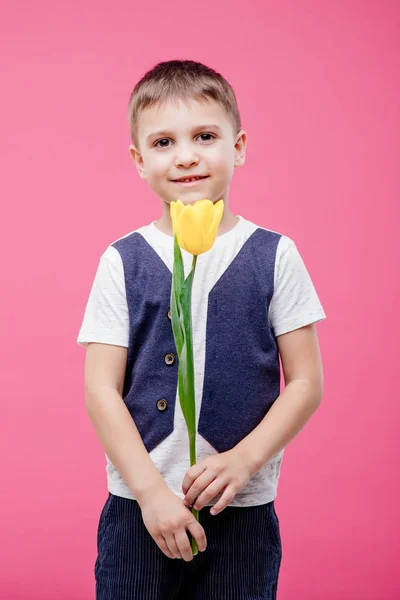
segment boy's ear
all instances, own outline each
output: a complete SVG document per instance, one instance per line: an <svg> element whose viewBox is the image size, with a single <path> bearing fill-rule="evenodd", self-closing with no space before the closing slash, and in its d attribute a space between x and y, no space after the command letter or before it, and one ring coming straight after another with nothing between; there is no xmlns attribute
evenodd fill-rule
<svg viewBox="0 0 400 600"><path fill-rule="evenodd" d="M238 166L238 167L243 165L245 161L245 153L247 142L247 133L243 130L241 130L238 135L235 145L235 167Z"/></svg>
<svg viewBox="0 0 400 600"><path fill-rule="evenodd" d="M141 155L134 145L130 145L129 148L129 153L137 168L140 177L145 179L143 160Z"/></svg>

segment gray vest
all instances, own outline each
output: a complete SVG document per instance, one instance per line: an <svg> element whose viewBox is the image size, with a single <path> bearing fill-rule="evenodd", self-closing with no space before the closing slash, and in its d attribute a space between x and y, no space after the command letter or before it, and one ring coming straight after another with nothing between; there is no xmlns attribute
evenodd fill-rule
<svg viewBox="0 0 400 600"><path fill-rule="evenodd" d="M280 393L280 367L277 343L268 319L268 311L274 289L274 273L276 253L281 234L258 227L253 233L209 293L207 315L204 384L197 432L220 453L232 448L258 425ZM123 393L124 401L140 433L148 453L173 432L178 370L178 359L169 315L172 274L163 261L140 233L135 232L111 244L118 250L123 263L129 318L129 345Z"/></svg>

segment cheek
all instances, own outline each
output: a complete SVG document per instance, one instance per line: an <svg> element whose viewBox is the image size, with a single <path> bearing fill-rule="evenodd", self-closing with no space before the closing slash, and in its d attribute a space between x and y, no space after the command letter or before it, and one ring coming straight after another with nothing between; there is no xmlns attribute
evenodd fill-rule
<svg viewBox="0 0 400 600"><path fill-rule="evenodd" d="M222 175L225 174L229 175L232 171L232 165L234 161L234 157L233 152L230 146L219 147L218 151L211 158L212 167Z"/></svg>
<svg viewBox="0 0 400 600"><path fill-rule="evenodd" d="M221 157L217 157L215 161L213 161L212 170L213 168L214 173L219 179L223 179L228 178L232 175L233 168L232 167L232 163L227 157L223 157L219 156Z"/></svg>
<svg viewBox="0 0 400 600"><path fill-rule="evenodd" d="M168 173L169 169L169 165L168 160L164 157L159 157L151 161L150 170L150 175L152 179L157 179L162 177L165 178Z"/></svg>

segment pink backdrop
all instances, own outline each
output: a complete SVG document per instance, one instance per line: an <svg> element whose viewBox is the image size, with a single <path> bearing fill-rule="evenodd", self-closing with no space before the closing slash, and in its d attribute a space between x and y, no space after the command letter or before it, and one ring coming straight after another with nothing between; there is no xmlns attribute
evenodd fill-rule
<svg viewBox="0 0 400 600"><path fill-rule="evenodd" d="M145 71L164 59L187 58L201 61L224 73L236 90L248 141L247 164L235 172L229 201L235 213L294 238L304 259L328 317L318 328L324 366L325 390L322 405L303 431L286 449L276 502L281 528L283 555L278 596L280 600L393 600L400 597L400 584L395 562L399 559L398 341L399 267L398 221L399 177L399 4L395 1L257 1L240 3L204 1L195 8L186 2L159 3L39 2L17 2L4 8L1 20L1 177L3 206L2 258L1 431L1 495L0 598L7 600L85 600L94 598L94 566L98 517L107 495L104 454L85 410L83 380L85 351L75 343L100 254L110 242L158 216L159 201L139 177L128 153L129 141L126 106L132 88Z"/></svg>

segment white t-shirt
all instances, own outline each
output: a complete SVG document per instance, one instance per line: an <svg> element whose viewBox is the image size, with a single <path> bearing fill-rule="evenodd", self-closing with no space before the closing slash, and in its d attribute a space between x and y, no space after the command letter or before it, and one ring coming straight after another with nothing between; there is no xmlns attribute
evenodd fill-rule
<svg viewBox="0 0 400 600"><path fill-rule="evenodd" d="M110 244L101 256L77 340L78 345L87 346L89 341L128 347L129 333L129 315L126 296L123 263L118 250ZM269 320L276 337L311 323L316 323L326 318L325 314L309 274L293 240L280 233L274 269L274 291L269 310ZM248 239L256 229L265 229L238 215L239 222L229 231L217 237L212 248L198 257L192 291L193 348L195 371L196 423L199 418L203 388L208 294ZM175 405L174 431L150 452L150 456L171 491L183 499L182 484L185 475L190 466L187 426L183 416L177 394ZM260 505L275 500L283 453L283 449L260 469L236 495L229 505L239 507ZM134 231L139 232L172 272L173 266L173 237L160 231L153 222ZM106 455L106 466L108 490L115 495L134 499L134 495ZM196 440L197 463L218 452L198 433ZM182 250L186 278L192 267L192 255ZM222 495L220 494L207 505L214 505Z"/></svg>

